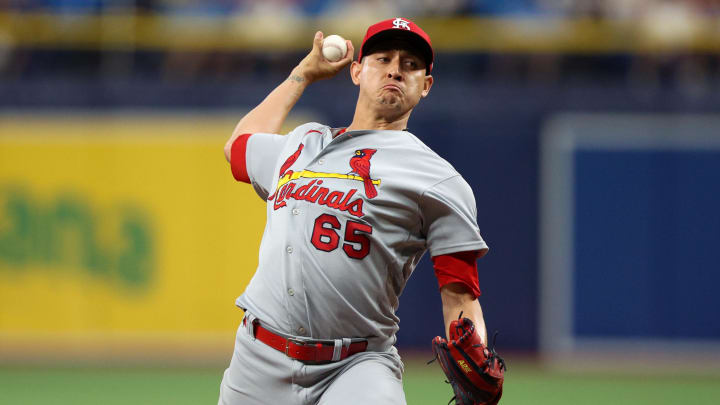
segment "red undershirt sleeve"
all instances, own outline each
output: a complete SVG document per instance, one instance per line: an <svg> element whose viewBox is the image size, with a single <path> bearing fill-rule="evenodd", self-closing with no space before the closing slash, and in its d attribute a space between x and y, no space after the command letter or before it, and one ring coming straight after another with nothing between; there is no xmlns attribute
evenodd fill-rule
<svg viewBox="0 0 720 405"><path fill-rule="evenodd" d="M468 287L475 299L481 295L481 291L479 287L477 267L477 260L481 252L476 250L470 251L456 252L432 257L433 264L435 272L440 288L451 283L460 283Z"/></svg>
<svg viewBox="0 0 720 405"><path fill-rule="evenodd" d="M243 134L234 141L231 148L231 170L234 178L238 181L247 183L251 183L248 173L246 162L246 155L247 143L251 134Z"/></svg>

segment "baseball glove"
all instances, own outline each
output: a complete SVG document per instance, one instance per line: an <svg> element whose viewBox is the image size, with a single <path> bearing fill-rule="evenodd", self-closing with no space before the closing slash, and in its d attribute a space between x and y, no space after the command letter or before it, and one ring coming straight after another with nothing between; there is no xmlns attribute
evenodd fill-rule
<svg viewBox="0 0 720 405"><path fill-rule="evenodd" d="M494 347L490 349L482 344L480 336L476 333L473 322L467 318L460 318L451 322L449 341L438 336L433 339L432 344L433 353L435 357L432 361L439 360L440 365L453 389L455 396L449 401L461 405L494 405L498 403L502 394L502 387L506 368L504 360L495 352Z"/></svg>

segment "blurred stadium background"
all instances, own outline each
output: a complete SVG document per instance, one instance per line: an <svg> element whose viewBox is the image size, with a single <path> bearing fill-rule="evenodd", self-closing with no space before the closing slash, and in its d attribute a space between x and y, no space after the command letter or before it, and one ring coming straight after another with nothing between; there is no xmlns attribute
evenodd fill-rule
<svg viewBox="0 0 720 405"><path fill-rule="evenodd" d="M241 313L232 303L252 275L264 221L263 204L249 188L235 185L220 150L237 120L282 80L307 50L316 29L345 36L358 46L368 24L398 15L415 19L430 35L436 48L435 87L410 120L410 130L451 162L470 182L477 198L480 227L492 250L479 266L487 328L500 331L497 348L510 361L503 404L720 404L720 270L720 113L720 0L397 0L87 0L0 0L0 404L214 403ZM401 299L399 347L407 362L405 381L409 404L445 404L451 395L436 365L426 366L430 339L442 331L439 296L427 257L417 269ZM351 120L356 90L342 75L310 87L289 119L288 128L310 119L341 127Z"/></svg>

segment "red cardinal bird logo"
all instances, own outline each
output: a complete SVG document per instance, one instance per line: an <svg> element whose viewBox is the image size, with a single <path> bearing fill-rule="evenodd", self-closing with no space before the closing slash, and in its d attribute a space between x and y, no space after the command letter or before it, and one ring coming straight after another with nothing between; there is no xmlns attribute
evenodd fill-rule
<svg viewBox="0 0 720 405"><path fill-rule="evenodd" d="M361 150L356 150L354 155L350 160L349 164L353 171L351 172L356 174L363 179L366 197L370 199L376 197L378 194L370 176L370 160L377 150L373 149L359 149Z"/></svg>
<svg viewBox="0 0 720 405"><path fill-rule="evenodd" d="M301 143L296 151L291 155L290 155L280 168L279 177L282 178L285 174L285 173L296 161L300 155L305 145ZM288 173L292 174L292 170Z"/></svg>

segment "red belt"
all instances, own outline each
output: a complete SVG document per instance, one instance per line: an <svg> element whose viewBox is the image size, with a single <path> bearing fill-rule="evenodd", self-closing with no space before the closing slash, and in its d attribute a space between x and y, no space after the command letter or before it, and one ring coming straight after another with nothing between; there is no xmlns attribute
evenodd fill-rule
<svg viewBox="0 0 720 405"><path fill-rule="evenodd" d="M306 341L289 338L279 335L264 328L257 321L253 323L254 337L269 346L279 351L284 353L289 357L305 362L318 363L337 361L344 359L352 355L366 350L368 343L366 340L350 343L343 346L342 339L331 341ZM339 357L333 360L336 350L339 350ZM243 318L243 324L246 325L246 318ZM342 346L337 349L338 344Z"/></svg>

